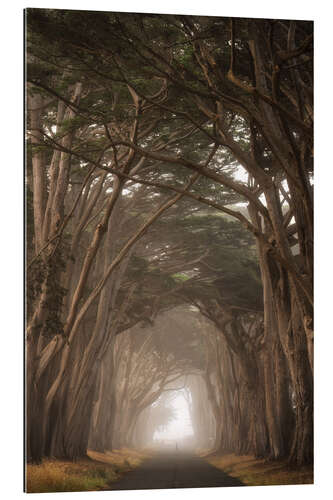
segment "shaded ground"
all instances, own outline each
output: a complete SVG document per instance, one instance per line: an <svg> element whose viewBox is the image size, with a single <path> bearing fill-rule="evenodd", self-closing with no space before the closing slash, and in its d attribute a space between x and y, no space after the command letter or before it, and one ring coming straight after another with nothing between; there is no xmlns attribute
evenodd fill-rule
<svg viewBox="0 0 333 500"><path fill-rule="evenodd" d="M204 459L214 466L221 469L229 475L242 481L246 485L251 486L274 485L313 484L313 465L308 465L299 467L293 466L286 461L267 461L263 459L257 459L252 456L220 455L207 455Z"/></svg>
<svg viewBox="0 0 333 500"><path fill-rule="evenodd" d="M150 489L214 487L229 486L243 486L243 483L238 479L232 477L207 462L201 458L196 456L182 454L160 454L146 460L137 468L127 474L119 480L110 484L110 489L115 490L127 490Z"/></svg>
<svg viewBox="0 0 333 500"><path fill-rule="evenodd" d="M139 452L135 450L121 449L110 452L100 453L90 450L88 454L90 458L82 459L75 462L51 459L45 460L39 465L26 465L26 488L28 492L50 492L145 489L187 488L247 485L313 484L313 466L294 467L282 461L269 462L249 456L245 456L210 454L205 453L200 457L178 454L153 455L147 452Z"/></svg>

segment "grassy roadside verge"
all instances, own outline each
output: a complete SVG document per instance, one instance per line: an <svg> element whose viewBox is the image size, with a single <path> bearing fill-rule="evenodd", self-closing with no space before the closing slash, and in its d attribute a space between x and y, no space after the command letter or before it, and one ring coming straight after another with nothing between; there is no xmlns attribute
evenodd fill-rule
<svg viewBox="0 0 333 500"><path fill-rule="evenodd" d="M112 452L100 453L89 450L88 457L74 462L62 460L49 459L45 460L39 465L28 464L26 468L26 492L31 493L60 492L81 491L92 491L109 489L110 485L119 479L122 475L140 465L147 455L133 450L125 449L119 450L112 450Z"/></svg>
<svg viewBox="0 0 333 500"><path fill-rule="evenodd" d="M231 454L229 455L219 455L203 456L204 459L217 468L222 470L231 476L240 479L246 485L252 486L269 485L313 484L313 466L294 467L284 461L280 461L268 462L263 459L256 459L252 456L238 456Z"/></svg>

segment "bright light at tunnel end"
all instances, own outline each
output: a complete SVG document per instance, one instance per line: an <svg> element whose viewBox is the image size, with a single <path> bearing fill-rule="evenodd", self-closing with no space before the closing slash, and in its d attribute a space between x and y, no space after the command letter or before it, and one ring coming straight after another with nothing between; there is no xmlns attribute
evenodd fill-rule
<svg viewBox="0 0 333 500"><path fill-rule="evenodd" d="M175 412L175 418L162 429L155 431L153 439L154 443L159 445L161 447L174 445L178 444L180 447L184 440L185 439L194 436L193 428L187 401L184 396L183 390L173 392L171 396L168 406L172 407Z"/></svg>

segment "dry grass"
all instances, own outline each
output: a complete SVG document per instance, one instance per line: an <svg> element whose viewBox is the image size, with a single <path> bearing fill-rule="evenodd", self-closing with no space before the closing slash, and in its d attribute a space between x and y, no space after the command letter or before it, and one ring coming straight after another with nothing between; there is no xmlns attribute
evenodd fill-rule
<svg viewBox="0 0 333 500"><path fill-rule="evenodd" d="M124 448L120 449L115 449L111 451L107 451L106 453L99 453L92 450L88 450L88 455L94 460L104 462L119 467L132 469L140 465L144 459L148 456L146 453L139 452L135 450Z"/></svg>
<svg viewBox="0 0 333 500"><path fill-rule="evenodd" d="M31 493L59 492L82 491L92 491L109 489L110 485L121 477L125 473L140 465L146 455L130 450L114 450L105 454L96 452L89 450L88 455L90 458L79 460L75 462L49 459L44 461L39 465L28 464L26 468L26 492Z"/></svg>
<svg viewBox="0 0 333 500"><path fill-rule="evenodd" d="M265 459L256 459L252 456L220 455L212 455L212 456L203 457L211 464L227 473L231 476L239 479L245 484L250 486L271 485L313 484L313 466L294 467L284 461L267 462Z"/></svg>

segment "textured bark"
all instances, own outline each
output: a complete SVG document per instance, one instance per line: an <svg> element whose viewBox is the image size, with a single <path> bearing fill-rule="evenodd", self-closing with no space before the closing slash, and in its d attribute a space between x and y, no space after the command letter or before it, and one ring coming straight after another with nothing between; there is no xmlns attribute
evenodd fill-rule
<svg viewBox="0 0 333 500"><path fill-rule="evenodd" d="M44 215L45 199L46 194L45 190L46 186L46 170L44 162L44 155L42 151L34 152L32 159L33 181L33 198L34 220L35 252L38 253L43 243L42 231L42 227ZM28 95L28 106L30 109L31 143L33 147L40 147L43 142L43 137L41 132L42 124L42 110L44 102L43 98L38 92L32 95Z"/></svg>

